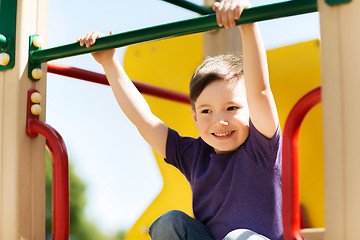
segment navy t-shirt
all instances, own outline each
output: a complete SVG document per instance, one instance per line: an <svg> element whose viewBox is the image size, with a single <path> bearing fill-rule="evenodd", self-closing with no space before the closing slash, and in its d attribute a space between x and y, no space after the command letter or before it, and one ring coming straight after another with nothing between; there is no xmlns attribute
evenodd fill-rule
<svg viewBox="0 0 360 240"><path fill-rule="evenodd" d="M181 137L176 131L169 129L166 147L166 162L175 166L183 173L189 182L193 193L193 210L195 218L207 226L217 240L223 239L228 232L237 229L249 229L265 236L272 240L283 240L283 232L281 210L282 197L281 190L281 132L279 127L271 139L264 137L254 126L250 120L250 127L248 139L236 150L228 153L216 154L213 148L207 144L200 138Z"/></svg>

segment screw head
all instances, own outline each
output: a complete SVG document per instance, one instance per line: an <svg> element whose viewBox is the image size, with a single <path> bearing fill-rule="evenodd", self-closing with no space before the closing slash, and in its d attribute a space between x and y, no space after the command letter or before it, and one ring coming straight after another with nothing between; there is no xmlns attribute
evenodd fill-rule
<svg viewBox="0 0 360 240"><path fill-rule="evenodd" d="M42 70L39 68L34 68L32 71L32 77L37 80L41 78L42 76Z"/></svg>
<svg viewBox="0 0 360 240"><path fill-rule="evenodd" d="M41 111L41 106L39 104L35 104L31 106L31 110L30 108L32 114L36 116L40 115Z"/></svg>
<svg viewBox="0 0 360 240"><path fill-rule="evenodd" d="M10 60L10 55L4 52L2 53L0 53L0 65L5 66L7 66Z"/></svg>
<svg viewBox="0 0 360 240"><path fill-rule="evenodd" d="M42 47L44 43L43 38L39 36L37 36L33 38L32 42L35 47L38 48Z"/></svg>
<svg viewBox="0 0 360 240"><path fill-rule="evenodd" d="M40 103L41 101L41 94L38 92L34 92L33 94L32 92L30 99L31 97L31 102L34 103Z"/></svg>

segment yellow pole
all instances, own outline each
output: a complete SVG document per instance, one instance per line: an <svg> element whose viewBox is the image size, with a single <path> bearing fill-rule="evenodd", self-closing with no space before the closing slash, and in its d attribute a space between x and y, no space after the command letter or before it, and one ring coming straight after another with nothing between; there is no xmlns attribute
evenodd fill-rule
<svg viewBox="0 0 360 240"><path fill-rule="evenodd" d="M26 134L26 117L27 91L31 88L37 89L42 95L41 105L45 108L45 77L36 82L31 81L27 76L27 65L29 42L29 36L33 34L37 33L44 37L47 37L47 26L48 0L18 0L17 5L15 64L14 68L0 72L0 186L0 239L45 239L45 141L43 137L38 137L34 139L29 138ZM45 117L45 111L40 114L40 120L44 121Z"/></svg>
<svg viewBox="0 0 360 240"><path fill-rule="evenodd" d="M358 185L360 181L360 163L359 159L360 153L359 141L360 135L360 110L358 106L360 102L360 83L359 79L360 73L360 30L358 26L360 19L360 1L354 0L348 3L331 6L327 5L324 0L318 0L318 6L320 14L321 32L321 58L324 135L325 175L325 219L326 227L325 240L332 240L339 239L346 240L359 239L360 231L360 209L359 205L360 199L360 189Z"/></svg>

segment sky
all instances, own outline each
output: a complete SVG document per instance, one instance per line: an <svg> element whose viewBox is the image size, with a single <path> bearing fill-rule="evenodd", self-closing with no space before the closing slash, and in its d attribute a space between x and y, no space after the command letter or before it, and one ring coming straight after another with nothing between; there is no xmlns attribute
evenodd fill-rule
<svg viewBox="0 0 360 240"><path fill-rule="evenodd" d="M114 97L110 87L68 78L48 73L47 82L46 113L46 122L55 128L62 136L66 144L70 162L73 166L76 174L80 176L87 186L86 195L87 199L86 216L98 226L99 230L106 234L111 235L120 230L128 230L160 191L163 183L151 149L141 137L132 124L123 114ZM88 32L97 31L107 33L111 30L116 33L197 17L197 14L160 0L105 0L101 1L91 0L50 0L47 47L53 47L75 42L77 38ZM317 12L303 15L262 22L259 24L266 49L270 49L319 38L320 33L318 16ZM68 65L93 71L103 73L102 67L92 59L91 54L63 59L57 61ZM272 0L252 1L252 5L262 5L281 1ZM117 54L122 61L126 47L118 49ZM191 0L197 4L202 4L203 0Z"/></svg>

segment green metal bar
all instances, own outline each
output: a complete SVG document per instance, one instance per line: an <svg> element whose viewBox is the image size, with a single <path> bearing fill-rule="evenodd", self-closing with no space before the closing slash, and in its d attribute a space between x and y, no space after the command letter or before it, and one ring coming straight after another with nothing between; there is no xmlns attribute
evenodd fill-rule
<svg viewBox="0 0 360 240"><path fill-rule="evenodd" d="M210 14L205 16L177 22L131 31L118 34L110 35L97 39L97 42L91 48L81 47L78 42L70 44L47 49L31 51L29 58L32 63L40 63L62 58L84 54L104 50L121 47L129 45L162 38L179 36L208 31L220 28L218 27L215 14ZM237 22L237 25L283 17L313 12L317 11L317 0L292 0L294 1L289 1L245 9L241 17Z"/></svg>
<svg viewBox="0 0 360 240"><path fill-rule="evenodd" d="M163 1L179 6L192 11L198 13L202 15L210 14L214 12L211 8L204 7L193 3L185 0L163 0Z"/></svg>
<svg viewBox="0 0 360 240"><path fill-rule="evenodd" d="M0 34L0 49L8 47L7 46L7 39L4 35Z"/></svg>
<svg viewBox="0 0 360 240"><path fill-rule="evenodd" d="M341 4L348 3L352 1L350 0L326 0L326 3L331 6Z"/></svg>

